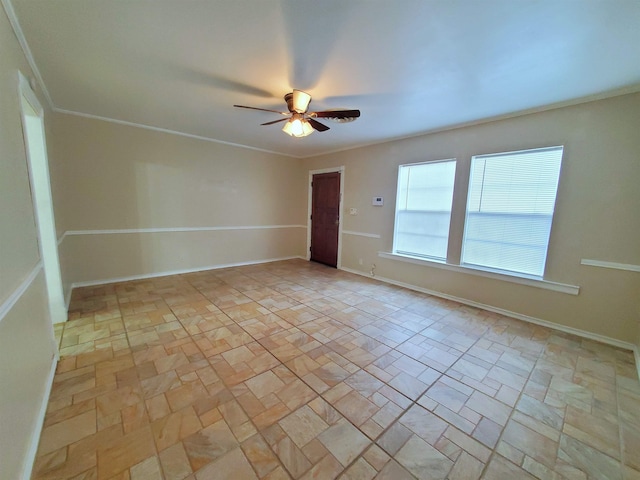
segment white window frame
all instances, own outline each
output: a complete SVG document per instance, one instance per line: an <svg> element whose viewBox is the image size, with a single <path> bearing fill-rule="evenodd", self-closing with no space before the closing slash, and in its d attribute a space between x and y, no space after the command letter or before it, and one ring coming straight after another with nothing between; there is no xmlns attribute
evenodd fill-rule
<svg viewBox="0 0 640 480"><path fill-rule="evenodd" d="M416 162L399 165L397 173L396 202L394 217L393 242L392 250L393 254L413 258L422 259L428 261L440 263L446 263L448 256L448 245L446 254L444 258L419 254L411 255L407 253L402 253L398 252L397 247L398 211L398 208L401 183L401 169L404 167L427 165L442 163L453 162L455 167L454 176L454 191L452 195L452 202L449 220L449 231L447 235L447 245L449 240L451 229L451 218L453 210L453 202L455 198L455 177L458 165L457 158L447 158L449 159L444 159L420 162Z"/></svg>
<svg viewBox="0 0 640 480"><path fill-rule="evenodd" d="M548 256L548 248L551 237L551 232L555 215L555 209L562 165L562 160L564 153L564 145L525 149L513 151L475 155L471 156L469 172L468 174L469 184L467 190L467 199L465 208L464 225L460 255L460 266L487 271L526 278L543 279L546 271L546 264ZM552 213L551 211L551 223L549 233L545 247L541 274L537 275L516 270L510 270L502 269L490 266L464 262L465 245L465 241L468 230L469 222L468 222L471 198L470 196L472 185L471 179L474 161L476 159L486 159L538 152L551 151L553 150L560 150L560 164L555 189L555 194Z"/></svg>
<svg viewBox="0 0 640 480"><path fill-rule="evenodd" d="M521 273L494 269L486 267L466 264L462 263L464 232L466 226L468 195L470 186L467 181L465 192L460 191L460 184L465 184L458 178L459 172L459 160L453 158L442 160L408 163L398 167L456 160L456 178L454 184L453 200L449 231L449 240L451 240L452 231L461 231L460 243L457 251L451 251L451 241L448 242L447 261L419 256L414 256L396 252L397 206L394 220L393 241L393 248L392 252L384 251L377 252L379 257L425 266L510 282L578 296L580 287L573 285L550 281L545 279L548 256L548 247L552 240L553 228L555 221L556 210L562 177L562 165L567 148L563 145L529 148L520 150L473 155L477 157L558 148L563 148L563 154L558 181L550 234L547 244L543 277ZM456 208L456 202L460 202L464 194L464 215L455 214ZM469 160L466 180L470 180L471 172L471 161ZM400 170L398 168L398 184L396 194L396 199L399 192ZM458 263L451 263L449 259L457 257Z"/></svg>

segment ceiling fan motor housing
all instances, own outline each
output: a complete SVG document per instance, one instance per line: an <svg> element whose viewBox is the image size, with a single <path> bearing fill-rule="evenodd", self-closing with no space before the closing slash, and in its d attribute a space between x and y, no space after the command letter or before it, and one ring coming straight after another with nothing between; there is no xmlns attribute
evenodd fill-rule
<svg viewBox="0 0 640 480"><path fill-rule="evenodd" d="M298 90L294 90L292 92L285 94L284 98L287 104L288 110L293 113L298 113L302 114L306 113L311 102L311 97L308 93Z"/></svg>
<svg viewBox="0 0 640 480"><path fill-rule="evenodd" d="M290 112L294 112L293 107L293 93L291 92L284 95L284 98L287 104L288 109Z"/></svg>
<svg viewBox="0 0 640 480"><path fill-rule="evenodd" d="M264 123L260 125L270 125L282 122L286 122L283 131L288 134L293 136L300 137L306 136L314 131L324 132L330 128L316 120L316 118L324 118L341 123L345 123L354 120L360 116L360 110L328 110L313 112L308 111L311 100L311 95L306 92L295 89L284 95L284 99L287 105L290 117ZM242 105L233 105L236 107L264 111L289 116L286 112Z"/></svg>

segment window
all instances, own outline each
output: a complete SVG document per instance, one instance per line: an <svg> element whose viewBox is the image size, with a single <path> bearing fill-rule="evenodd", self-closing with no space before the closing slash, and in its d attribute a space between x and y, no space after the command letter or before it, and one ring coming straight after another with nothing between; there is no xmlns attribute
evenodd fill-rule
<svg viewBox="0 0 640 480"><path fill-rule="evenodd" d="M394 231L394 253L440 260L446 260L456 164L455 159L442 161L407 165L400 165L399 170L396 210L396 223Z"/></svg>
<svg viewBox="0 0 640 480"><path fill-rule="evenodd" d="M551 147L540 149L476 156L472 157L461 263L543 277L557 190L563 147Z"/></svg>
<svg viewBox="0 0 640 480"><path fill-rule="evenodd" d="M463 203L462 195L454 189L456 159L399 166L393 250L392 255L398 255L409 261L434 260L445 264L447 259L460 258L459 266L531 279L541 280L544 273L563 152L561 146L511 152L480 155L471 157L469 183L464 220L460 217L451 225L452 205ZM460 236L451 245L461 245L461 250L448 253L450 231Z"/></svg>

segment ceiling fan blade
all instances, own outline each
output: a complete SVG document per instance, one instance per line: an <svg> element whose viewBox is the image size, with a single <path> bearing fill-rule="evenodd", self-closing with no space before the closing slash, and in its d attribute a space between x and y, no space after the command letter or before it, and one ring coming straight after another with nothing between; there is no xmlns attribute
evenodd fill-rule
<svg viewBox="0 0 640 480"><path fill-rule="evenodd" d="M321 118L344 119L354 119L360 117L360 110L324 110L326 111L310 112L308 115L315 118Z"/></svg>
<svg viewBox="0 0 640 480"><path fill-rule="evenodd" d="M279 119L277 120L264 123L260 124L263 126L270 125L281 122L290 120L288 119L290 118L282 118L284 119Z"/></svg>
<svg viewBox="0 0 640 480"><path fill-rule="evenodd" d="M307 120L316 131L322 132L330 129L330 128L323 124L317 121L312 118L308 118Z"/></svg>
<svg viewBox="0 0 640 480"><path fill-rule="evenodd" d="M288 112L284 112L273 110L260 108L248 106L238 105L232 105L235 107L249 109L262 111L276 113L289 116L291 114Z"/></svg>

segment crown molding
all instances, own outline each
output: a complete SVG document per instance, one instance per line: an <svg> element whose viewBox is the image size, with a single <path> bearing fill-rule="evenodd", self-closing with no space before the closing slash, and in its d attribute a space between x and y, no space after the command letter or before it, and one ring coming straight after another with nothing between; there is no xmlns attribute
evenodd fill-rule
<svg viewBox="0 0 640 480"><path fill-rule="evenodd" d="M46 100L49 107L55 111L55 107L33 56L31 50L25 37L12 4L10 0L0 0L16 37L42 93Z"/></svg>

